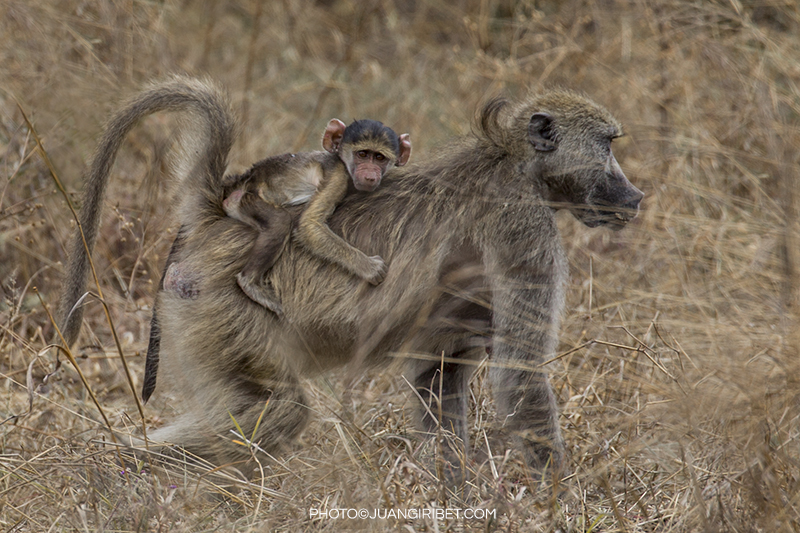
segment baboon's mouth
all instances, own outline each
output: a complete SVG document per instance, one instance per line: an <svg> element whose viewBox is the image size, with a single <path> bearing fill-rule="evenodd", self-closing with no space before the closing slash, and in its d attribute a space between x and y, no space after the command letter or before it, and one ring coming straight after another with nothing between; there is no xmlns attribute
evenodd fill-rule
<svg viewBox="0 0 800 533"><path fill-rule="evenodd" d="M612 229L618 230L626 225L638 215L640 203L643 195L640 192L640 196L624 204L620 205L606 213L607 217L607 224L611 225Z"/></svg>
<svg viewBox="0 0 800 533"><path fill-rule="evenodd" d="M624 211L626 212L616 212L612 214L617 221L621 221L623 223L627 223L638 215L634 212Z"/></svg>
<svg viewBox="0 0 800 533"><path fill-rule="evenodd" d="M620 229L626 225L632 220L637 217L639 210L639 202L636 202L635 205L627 205L621 210L614 211L611 213L612 217L607 222L616 230Z"/></svg>
<svg viewBox="0 0 800 533"><path fill-rule="evenodd" d="M637 215L626 212L613 212L613 218L608 218L606 224L614 230L619 230L626 226L628 222L630 222Z"/></svg>
<svg viewBox="0 0 800 533"><path fill-rule="evenodd" d="M614 230L620 230L638 215L638 206L632 208L627 206L624 208L620 208L613 210L607 207L600 209L595 209L593 213L587 217L582 221L589 227L595 227L603 225L608 226Z"/></svg>
<svg viewBox="0 0 800 533"><path fill-rule="evenodd" d="M624 227L632 220L637 217L642 197L641 192L638 196L619 203L600 200L596 199L583 205L572 206L572 213L588 227L593 228L600 226L608 226L614 230L618 230Z"/></svg>

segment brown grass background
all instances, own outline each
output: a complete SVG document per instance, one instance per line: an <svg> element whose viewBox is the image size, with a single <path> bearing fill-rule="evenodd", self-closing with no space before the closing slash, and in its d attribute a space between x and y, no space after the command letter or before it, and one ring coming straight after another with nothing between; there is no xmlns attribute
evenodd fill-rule
<svg viewBox="0 0 800 533"><path fill-rule="evenodd" d="M0 527L4 531L298 531L303 530L777 532L800 530L800 459L798 318L800 253L797 187L800 146L800 8L790 0L456 0L282 0L176 0L158 1L4 0L0 5L0 415ZM620 233L585 228L568 215L559 218L572 272L559 349L570 353L551 365L573 473L554 496L526 471L514 453L492 448L493 461L474 465L479 476L472 491L449 495L431 473L428 450L407 418L415 400L396 372L373 372L345 395L340 374L312 381L314 421L294 450L273 459L261 457L265 476L252 485L178 471L160 477L136 470L122 476L97 408L68 362L44 383L56 360L42 351L53 331L40 299L50 308L57 299L66 239L74 224L43 155L72 194L77 191L102 124L121 99L149 80L177 72L208 76L228 87L242 113L244 130L233 156L234 171L270 154L315 149L327 119L377 118L413 137L416 159L432 154L443 140L469 132L475 108L491 96L564 85L584 92L620 117L628 135L615 142L615 152L628 177L647 194L640 217ZM105 297L136 380L141 378L154 291L175 227L170 204L169 155L177 126L169 116L154 116L131 134L115 168L96 257ZM100 304L89 305L78 361L112 426L133 429L141 422ZM445 507L497 509L494 520L310 520L311 507L386 509ZM473 447L486 452L493 425L490 394L480 371L473 384ZM172 416L169 391L163 381L145 412L148 424L161 425Z"/></svg>

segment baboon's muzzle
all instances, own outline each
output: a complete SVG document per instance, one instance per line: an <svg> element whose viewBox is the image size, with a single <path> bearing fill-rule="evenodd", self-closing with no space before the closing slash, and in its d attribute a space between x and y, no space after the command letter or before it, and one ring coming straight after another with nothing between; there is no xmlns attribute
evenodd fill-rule
<svg viewBox="0 0 800 533"><path fill-rule="evenodd" d="M611 210L606 212L604 223L608 225L615 230L621 229L638 215L640 203L644 196L642 192L635 187L631 185L631 198L626 202Z"/></svg>
<svg viewBox="0 0 800 533"><path fill-rule="evenodd" d="M581 220L589 227L595 227L603 225L607 225L614 230L620 230L629 222L637 216L639 210L639 206L644 195L640 190L631 184L624 188L623 194L619 194L618 190L612 194L608 194L612 199L604 198L596 199L594 204Z"/></svg>

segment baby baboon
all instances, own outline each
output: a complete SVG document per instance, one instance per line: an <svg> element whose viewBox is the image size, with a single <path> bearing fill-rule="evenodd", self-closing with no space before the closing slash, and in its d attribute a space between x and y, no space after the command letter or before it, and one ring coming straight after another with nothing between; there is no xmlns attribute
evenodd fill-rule
<svg viewBox="0 0 800 533"><path fill-rule="evenodd" d="M369 257L332 232L325 222L348 191L372 191L377 188L386 172L395 166L404 166L410 157L411 147L409 134L398 135L390 128L375 120L357 120L347 126L338 119L331 119L324 132L321 144L326 152L291 154L267 159L258 163L242 175L229 178L231 185L237 188L222 202L227 215L250 225L260 231L245 266L236 277L238 284L249 297L277 314L282 312L273 290L261 282L279 256L291 232L291 217L284 207L309 202L298 222L297 240L312 253L336 264L373 284L379 284L385 277L386 265L379 256Z"/></svg>
<svg viewBox="0 0 800 533"><path fill-rule="evenodd" d="M291 241L270 272L270 280L281 299L285 320L281 320L245 296L234 280L249 259L241 253L254 243L254 230L223 214L222 168L209 162L226 160L228 146L210 138L200 153L204 158L187 180L194 187L180 200L181 242L173 249L196 285L190 296L165 288L158 295L162 363L175 396L186 404L182 415L150 436L155 440L176 443L192 452L217 461L246 460L250 451L229 441L235 423L264 450L275 451L300 433L309 417L301 378L350 362L360 366L407 356L407 376L427 405L420 407L420 422L432 433L439 424L456 435L449 463L455 472L461 468L453 453L466 452L469 380L474 364L491 347L490 378L504 431L514 437L530 466L563 465L565 449L558 424L556 401L542 363L554 354L568 268L554 216L557 209L568 209L588 226L607 225L618 230L636 215L643 194L626 179L611 151L611 141L621 134L620 125L606 110L576 93L557 91L532 96L517 104L495 99L483 108L475 133L439 151L436 158L391 172L372 195L348 195L329 218L330 229L367 254L380 255L392 265L383 283L367 291L352 275L327 263ZM82 295L85 277L68 278L68 295ZM208 90L203 101L216 101L217 93ZM217 111L228 106L224 99L212 105Z"/></svg>

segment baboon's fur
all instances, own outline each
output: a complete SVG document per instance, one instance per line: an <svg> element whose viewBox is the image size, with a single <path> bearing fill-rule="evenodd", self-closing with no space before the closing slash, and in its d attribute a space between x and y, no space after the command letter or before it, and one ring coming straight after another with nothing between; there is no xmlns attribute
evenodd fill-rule
<svg viewBox="0 0 800 533"><path fill-rule="evenodd" d="M514 436L531 466L562 465L565 451L558 423L556 402L542 363L554 354L568 268L555 221L555 210L566 207L588 225L610 224L618 229L634 216L643 195L626 180L610 151L610 140L621 133L619 124L607 111L580 95L561 91L531 96L515 106L502 99L489 102L481 112L475 133L439 151L437 158L388 173L381 188L372 194L347 196L329 220L331 228L365 253L382 256L393 267L377 288L321 261L291 242L268 276L282 302L284 314L280 319L238 291L235 278L256 235L253 229L222 214L222 168L210 162L226 160L228 143L209 143L188 182L193 187L182 199L180 260L195 274L199 288L195 300L172 290L159 292L162 363L174 395L185 401L185 410L177 420L153 433L151 438L180 444L195 453L222 461L248 457L247 449L229 442L233 416L249 438L263 410L265 415L253 440L270 452L297 436L309 418L301 378L350 362L359 365L384 361L397 354L408 358L407 374L435 416L420 408L422 425L430 432L436 427L441 383L442 425L466 441L468 382L474 366L467 364L491 352L490 378L505 431ZM209 118L227 109L227 102L206 91L215 108ZM84 277L67 280L74 285L68 295L81 295ZM233 130L217 133L226 138Z"/></svg>

